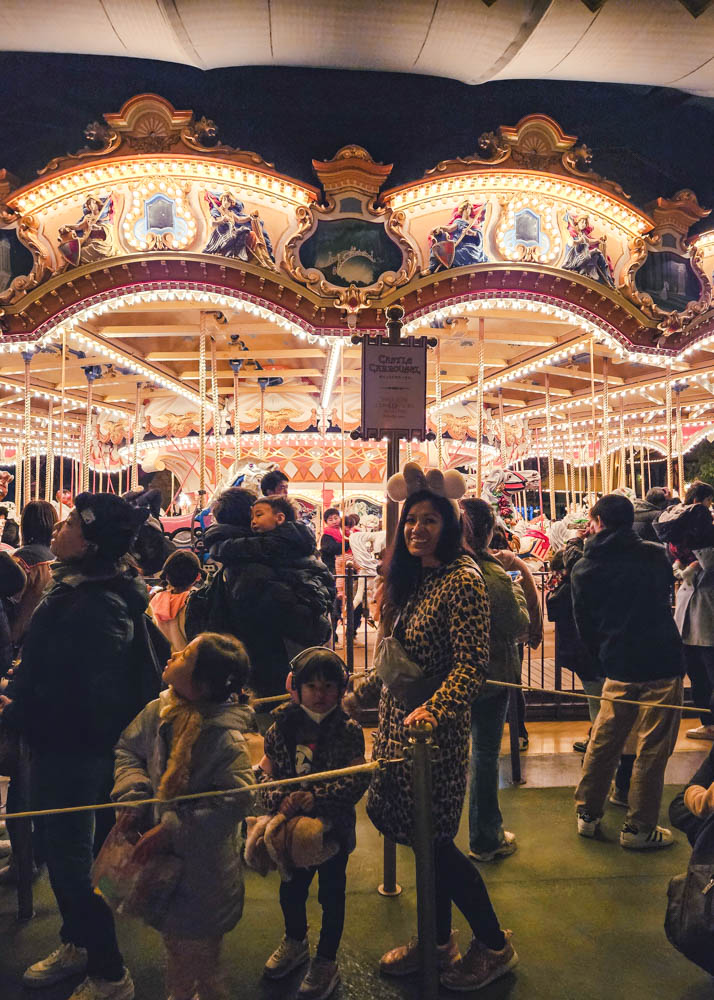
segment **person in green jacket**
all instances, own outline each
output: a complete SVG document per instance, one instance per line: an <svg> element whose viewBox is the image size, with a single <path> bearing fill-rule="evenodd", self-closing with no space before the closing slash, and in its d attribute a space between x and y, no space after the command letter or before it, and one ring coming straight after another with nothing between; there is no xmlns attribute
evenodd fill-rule
<svg viewBox="0 0 714 1000"><path fill-rule="evenodd" d="M499 756L509 699L509 689L486 684L472 706L472 741L469 798L469 856L476 861L489 861L512 854L517 848L515 835L504 829L498 799L499 771ZM495 515L490 505L481 499L469 498L462 501L465 535L486 583L490 605L490 642L488 679L520 684L521 666L518 645L528 634L530 620L525 596L520 583L505 571L488 549L495 525Z"/></svg>

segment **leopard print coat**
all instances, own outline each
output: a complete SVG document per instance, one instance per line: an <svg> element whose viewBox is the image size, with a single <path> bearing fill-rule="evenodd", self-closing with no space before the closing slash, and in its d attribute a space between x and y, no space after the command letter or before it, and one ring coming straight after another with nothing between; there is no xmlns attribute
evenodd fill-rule
<svg viewBox="0 0 714 1000"><path fill-rule="evenodd" d="M425 705L438 721L432 777L434 836L438 842L452 841L458 830L465 795L468 767L471 705L486 679L489 656L489 604L485 583L477 566L469 556L463 555L448 564L426 572L418 589L403 609L398 634L409 657L421 666L426 677L449 671L447 677ZM368 795L367 812L375 826L386 836L399 843L410 844L412 836L413 804L409 762L390 764L373 775ZM374 747L374 758L399 758L406 741L404 722L407 712L383 686L379 703L379 728ZM367 701L381 684L377 675L371 675L358 690L360 701Z"/></svg>

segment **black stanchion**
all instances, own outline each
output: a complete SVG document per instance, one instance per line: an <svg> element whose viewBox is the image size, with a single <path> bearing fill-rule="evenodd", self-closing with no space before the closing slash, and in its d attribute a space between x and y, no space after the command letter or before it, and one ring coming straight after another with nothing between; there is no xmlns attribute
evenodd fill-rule
<svg viewBox="0 0 714 1000"><path fill-rule="evenodd" d="M511 780L514 785L519 785L525 783L522 777L520 757L519 740L518 711L517 702L518 696L518 692L512 690L509 694L508 707L508 717L510 752Z"/></svg>
<svg viewBox="0 0 714 1000"><path fill-rule="evenodd" d="M415 853L418 933L421 973L420 994L423 1000L436 1000L439 993L439 976L436 941L435 874L433 825L432 812L432 728L428 723L412 727L409 731L409 744L408 751L412 761L412 785L414 804L413 848Z"/></svg>
<svg viewBox="0 0 714 1000"><path fill-rule="evenodd" d="M378 887L378 894L389 897L395 897L402 893L402 889L396 880L397 876L396 855L396 844L385 836L383 844L383 881Z"/></svg>
<svg viewBox="0 0 714 1000"><path fill-rule="evenodd" d="M350 675L354 672L354 642L355 638L354 617L354 596L355 578L354 567L352 563L347 563L345 577L345 589L343 615L343 619L346 636L346 660L347 670Z"/></svg>

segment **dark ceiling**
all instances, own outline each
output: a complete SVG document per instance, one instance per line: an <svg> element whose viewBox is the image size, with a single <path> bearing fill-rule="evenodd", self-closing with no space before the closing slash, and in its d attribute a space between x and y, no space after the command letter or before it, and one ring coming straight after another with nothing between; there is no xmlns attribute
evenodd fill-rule
<svg viewBox="0 0 714 1000"><path fill-rule="evenodd" d="M581 82L507 81L470 86L450 80L411 75L287 68L234 68L206 72L170 63L99 57L1 53L0 58L0 165L26 182L52 157L82 147L84 125L107 112L117 111L128 98L145 90L161 94L179 108L189 108L216 121L223 142L258 152L283 172L314 184L311 159L328 159L347 142L363 145L377 161L395 163L389 186L416 178L440 160L475 152L477 136L502 124L512 125L529 113L544 112L593 149L593 169L619 182L639 205L686 187L693 189L705 207L714 207L714 172L711 167L714 133L714 101L671 89ZM698 228L710 228L713 222L705 220Z"/></svg>

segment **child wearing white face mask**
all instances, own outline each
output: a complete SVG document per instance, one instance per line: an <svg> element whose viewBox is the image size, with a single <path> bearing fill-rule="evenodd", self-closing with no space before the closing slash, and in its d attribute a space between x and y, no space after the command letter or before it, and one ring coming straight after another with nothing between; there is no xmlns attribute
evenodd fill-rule
<svg viewBox="0 0 714 1000"><path fill-rule="evenodd" d="M310 958L307 930L306 902L310 885L317 871L319 880L318 898L323 910L322 926L316 953L297 993L304 1000L322 1000L332 994L340 980L336 957L344 923L347 856L355 848L355 806L369 785L369 774L359 774L324 782L316 782L299 791L272 790L263 793L263 804L269 813L283 813L288 819L300 814L322 819L340 846L339 853L319 866L295 869L290 880L280 882L280 901L285 923L285 937L266 962L263 975L272 979L283 978ZM310 647L293 659L291 681L297 700L273 712L275 721L264 737L265 755L260 765L265 780L293 777L365 763L362 729L341 710L340 701L346 685L347 676L344 663L337 654L323 647Z"/></svg>

